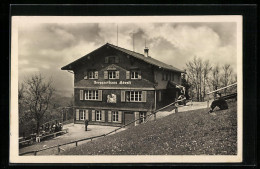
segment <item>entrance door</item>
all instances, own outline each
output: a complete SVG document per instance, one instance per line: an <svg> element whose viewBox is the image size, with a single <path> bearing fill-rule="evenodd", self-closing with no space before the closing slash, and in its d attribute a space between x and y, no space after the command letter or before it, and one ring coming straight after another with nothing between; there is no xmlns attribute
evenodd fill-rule
<svg viewBox="0 0 260 169"><path fill-rule="evenodd" d="M127 124L135 120L134 113L135 112L123 112L124 114L124 124ZM133 123L128 126L126 127L133 126L134 126L134 123Z"/></svg>
<svg viewBox="0 0 260 169"><path fill-rule="evenodd" d="M146 112L140 112L140 123L141 123L145 122L146 118Z"/></svg>

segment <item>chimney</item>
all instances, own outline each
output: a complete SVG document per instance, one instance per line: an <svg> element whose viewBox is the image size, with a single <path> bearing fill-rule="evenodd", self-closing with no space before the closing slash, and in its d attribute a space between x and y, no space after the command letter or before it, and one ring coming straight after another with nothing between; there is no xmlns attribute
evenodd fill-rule
<svg viewBox="0 0 260 169"><path fill-rule="evenodd" d="M145 47L144 52L144 56L149 57L148 52L149 54L149 48L147 47Z"/></svg>

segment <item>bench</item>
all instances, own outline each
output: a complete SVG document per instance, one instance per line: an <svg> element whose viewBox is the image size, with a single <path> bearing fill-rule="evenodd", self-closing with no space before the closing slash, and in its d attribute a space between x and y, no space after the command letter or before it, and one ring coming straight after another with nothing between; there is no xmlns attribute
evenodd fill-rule
<svg viewBox="0 0 260 169"><path fill-rule="evenodd" d="M21 146L28 145L33 143L33 139L32 138L28 140L19 141L19 146Z"/></svg>

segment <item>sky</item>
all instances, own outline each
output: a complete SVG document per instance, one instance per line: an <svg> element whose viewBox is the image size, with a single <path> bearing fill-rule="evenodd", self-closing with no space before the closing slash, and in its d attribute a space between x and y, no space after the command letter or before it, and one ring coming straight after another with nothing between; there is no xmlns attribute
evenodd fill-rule
<svg viewBox="0 0 260 169"><path fill-rule="evenodd" d="M143 53L145 45L149 48L149 55L156 59L171 65L180 69L185 69L186 63L191 60L196 56L205 60L207 59L214 65L230 64L236 73L237 45L237 28L235 22L206 22L200 23L196 22L190 23L169 23L31 23L20 25L18 31L18 60L19 84L29 77L33 74L40 73L47 78L52 78L54 86L57 92L65 96L71 96L73 93L73 85L74 75L60 68L94 50L107 42L131 50L133 50L133 36L134 38L134 50L139 53ZM118 27L118 43L117 40L117 25Z"/></svg>

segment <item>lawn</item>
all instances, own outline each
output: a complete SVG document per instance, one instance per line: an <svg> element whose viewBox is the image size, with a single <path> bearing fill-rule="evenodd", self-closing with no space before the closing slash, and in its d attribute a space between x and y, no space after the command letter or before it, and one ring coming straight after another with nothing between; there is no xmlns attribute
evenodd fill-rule
<svg viewBox="0 0 260 169"><path fill-rule="evenodd" d="M202 109L172 114L163 118L154 121L150 121L145 124L140 125L112 135L101 138L95 141L86 143L77 147L68 150L62 153L65 155L236 155L237 151L237 106L236 102L230 102L228 110L221 110L215 111L215 115L208 114L208 109Z"/></svg>

